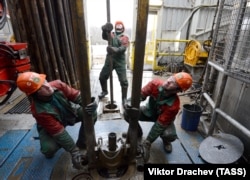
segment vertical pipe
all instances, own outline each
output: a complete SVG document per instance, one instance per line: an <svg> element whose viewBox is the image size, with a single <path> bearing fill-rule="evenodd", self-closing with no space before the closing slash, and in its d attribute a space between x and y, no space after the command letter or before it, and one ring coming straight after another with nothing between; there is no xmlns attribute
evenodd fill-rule
<svg viewBox="0 0 250 180"><path fill-rule="evenodd" d="M131 106L136 108L139 109L140 101L140 94L142 81L144 60L145 48L147 29L148 10L149 8L149 0L138 0L138 10L137 17L136 30L135 47L134 56L136 60L135 62L134 60L134 67L132 85L132 91ZM136 155L137 149L137 138L137 131L138 117L139 113L137 114L134 113L129 124L128 135L128 141L131 145L130 153L129 158L134 159Z"/></svg>
<svg viewBox="0 0 250 180"><path fill-rule="evenodd" d="M33 64L35 65L35 69L32 69L38 72L45 72L43 62L41 56L41 52L38 44L36 32L34 22L36 20L32 19L34 18L31 14L31 5L29 0L24 0L22 4L21 3L22 13L26 15L24 16L27 18L24 18L25 26L28 37L27 37L28 39L27 40L29 44L28 45L29 53L30 51L32 55L31 58L31 64Z"/></svg>
<svg viewBox="0 0 250 180"><path fill-rule="evenodd" d="M48 59L48 55L46 47L47 47L45 43L42 28L40 23L40 19L36 0L32 0L30 1L31 7L31 12L33 17L33 21L36 33L38 44L39 42L39 51L40 49L42 56L43 54L43 62L45 73L47 74L48 80L52 80L52 72L50 63Z"/></svg>
<svg viewBox="0 0 250 180"><path fill-rule="evenodd" d="M43 72L44 72L43 64L42 63L40 54L39 49L36 42L36 39L34 38L35 34L35 29L34 29L32 17L30 15L30 9L28 4L27 6L27 1L23 0L21 1L19 1L19 5L16 5L16 6L21 8L22 14L22 16L23 26L26 32L27 37L26 35L20 38L24 41L18 41L20 40L16 39L17 42L28 42L28 54L30 55L31 59L31 61L32 69L39 72L40 69L42 73ZM35 61L32 61L34 56L35 58L36 56ZM12 16L11 19L12 21ZM25 28L28 27L30 28Z"/></svg>
<svg viewBox="0 0 250 180"><path fill-rule="evenodd" d="M45 0L45 3L46 11L48 15L49 26L51 31L51 36L54 48L55 57L56 59L59 72L60 79L64 82L70 82L69 78L66 72L65 64L60 53L60 48L58 37L58 31L56 29L56 23L54 16L55 18L52 7L51 2L50 0Z"/></svg>
<svg viewBox="0 0 250 180"><path fill-rule="evenodd" d="M51 58L49 58L52 64L53 68L53 72L54 76L53 79L60 79L59 75L58 68L56 61L55 53L51 35L51 31L50 31L48 19L46 11L45 6L44 0L40 0L38 1L38 5L41 15L41 22L43 26L44 31L43 31L46 38L44 38L47 45L48 45L48 49L50 57Z"/></svg>
<svg viewBox="0 0 250 180"><path fill-rule="evenodd" d="M66 64L67 69L68 67L70 82L71 80L71 85L75 88L77 87L76 82L75 75L74 77L75 71L72 62L72 57L70 52L69 41L67 33L65 18L65 15L63 10L63 6L61 1L55 1L55 5L57 9L57 13L59 24L58 22L61 38L61 45L63 52L65 55L64 60Z"/></svg>
<svg viewBox="0 0 250 180"><path fill-rule="evenodd" d="M88 54L88 47L86 35L85 21L84 12L84 7L83 0L78 0L74 1L70 1L71 10L72 16L73 29L74 37L77 67L78 77L80 81L80 86L82 101L82 107L84 108L88 104L91 102L90 81L89 73ZM94 150L96 143L94 129L94 123L90 114L89 116L83 108L83 121L80 130L79 134L79 138L83 137L85 135L81 133L85 133L87 148L87 152L89 163L89 167L92 168L96 166L96 155Z"/></svg>
<svg viewBox="0 0 250 180"><path fill-rule="evenodd" d="M67 36L69 40L69 51L71 55L72 59L72 61L71 62L73 67L76 67L75 56L74 44L73 46L74 42L73 35L72 24L72 20L70 12L69 1L67 0L63 0L63 6L65 17L66 26L67 28L66 27L67 32ZM74 75L76 75L75 71L74 70Z"/></svg>
<svg viewBox="0 0 250 180"><path fill-rule="evenodd" d="M136 32L135 45L135 49L134 54L136 61L134 61L134 69L132 85L133 85L132 94L132 98L131 103L132 107L134 107L139 108L140 100L140 95L142 80L143 70L144 60L145 48L147 29L148 10L149 8L149 0L138 0L138 10L137 17Z"/></svg>
<svg viewBox="0 0 250 180"><path fill-rule="evenodd" d="M109 61L110 67L110 102L111 102L110 106L111 104L110 108L113 109L114 109L113 104L114 104L113 95L113 77L112 73L113 69L113 62L112 55L108 54L107 57ZM110 22L110 0L106 0L107 10L107 22ZM108 35L108 45L111 45L111 34L108 32L107 31Z"/></svg>
<svg viewBox="0 0 250 180"><path fill-rule="evenodd" d="M108 140L109 146L108 144L109 151L115 151L117 147L116 142L116 133L112 132L111 133L110 132L108 136L109 142Z"/></svg>
<svg viewBox="0 0 250 180"><path fill-rule="evenodd" d="M8 0L8 9L11 19L13 30L15 37L16 41L21 42L21 37L19 29L18 22L19 22L17 18L19 17L16 16L17 8L19 7L18 4L19 2L15 0Z"/></svg>

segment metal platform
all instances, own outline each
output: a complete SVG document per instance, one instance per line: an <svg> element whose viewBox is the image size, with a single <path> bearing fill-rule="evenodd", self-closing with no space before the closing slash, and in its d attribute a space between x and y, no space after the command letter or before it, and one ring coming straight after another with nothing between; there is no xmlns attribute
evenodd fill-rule
<svg viewBox="0 0 250 180"><path fill-rule="evenodd" d="M47 177L48 178L52 175L57 179L55 174L52 173L57 166L62 166L59 162L62 157L65 157L65 161L64 168L66 168L65 178L70 175L76 176L84 172L75 172L76 171L70 168L71 164L70 160L62 149L51 159L47 159L41 154L39 149L40 147L35 125L31 130L11 130L4 134L0 139L0 170L1 178L6 179L38 179ZM199 155L198 148L203 138L196 132L187 132L181 129L178 129L178 139L173 144L173 152L169 154L164 152L162 142L159 138L152 144L151 153L149 163L164 164L203 164L203 162ZM95 128L96 137L113 132L118 133L127 131L128 124L123 120L109 120L107 121L97 121ZM76 140L79 127L79 124L72 127L68 127L67 129L74 139ZM144 134L147 134L153 123L141 123ZM76 173L72 174L72 171ZM57 174L60 176L63 174Z"/></svg>
<svg viewBox="0 0 250 180"><path fill-rule="evenodd" d="M17 99L15 103L11 102L0 109L1 113L0 124L6 124L5 128L1 129L2 134L0 134L0 168L1 180L10 179L34 179L39 180L50 179L54 180L61 179L102 179L101 175L96 171L88 172L87 167L84 170L78 171L72 168L69 154L62 149L58 151L52 159L46 159L40 151L40 146L36 129L36 125L34 119L29 111L20 112L17 107L22 107L23 110L27 108L20 106L20 102L25 104L24 95L20 94L16 97L22 96L22 98ZM149 163L164 164L204 164L204 162L199 155L199 146L204 139L198 131L192 132L186 131L180 128L182 111L180 111L175 121L177 130L178 139L172 143L173 147L173 152L169 154L165 153L161 139L159 137L152 145ZM128 128L128 124L123 118L121 109L121 111L107 115L102 114L99 112L98 120L95 125L95 133L97 139L100 136L104 136L111 132L118 133L127 132ZM136 170L134 165L132 164L128 168L127 173L120 179L143 179L143 173ZM91 87L93 96L97 96L100 90L98 80L98 70L92 74ZM79 123L74 126L67 127L68 132L72 135L75 141L78 136L78 132L80 125ZM143 137L145 139L153 123L145 122L140 122L143 129ZM143 85L153 77L152 72L148 72L144 74ZM120 95L118 90L113 99L119 99L121 94ZM181 103L185 103L189 100L182 97ZM114 75L114 83L118 83L117 77ZM101 103L100 101L99 104L98 109L100 109ZM130 84L131 82L131 75L129 75ZM9 127L6 126L9 122ZM118 106L120 103L118 100Z"/></svg>

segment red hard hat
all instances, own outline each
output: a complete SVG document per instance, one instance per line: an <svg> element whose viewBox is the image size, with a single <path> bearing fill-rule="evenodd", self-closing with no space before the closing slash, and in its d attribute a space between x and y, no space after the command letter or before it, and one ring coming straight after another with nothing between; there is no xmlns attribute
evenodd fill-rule
<svg viewBox="0 0 250 180"><path fill-rule="evenodd" d="M29 95L37 91L42 85L45 81L46 75L44 74L40 74L33 72L26 72L19 74L17 80L17 85L19 89L28 95Z"/></svg>
<svg viewBox="0 0 250 180"><path fill-rule="evenodd" d="M185 72L180 72L173 75L174 79L175 77L176 82L180 88L184 91L185 91L191 87L193 81L191 75Z"/></svg>
<svg viewBox="0 0 250 180"><path fill-rule="evenodd" d="M115 31L118 32L124 32L125 28L125 27L122 21L116 21L115 24Z"/></svg>

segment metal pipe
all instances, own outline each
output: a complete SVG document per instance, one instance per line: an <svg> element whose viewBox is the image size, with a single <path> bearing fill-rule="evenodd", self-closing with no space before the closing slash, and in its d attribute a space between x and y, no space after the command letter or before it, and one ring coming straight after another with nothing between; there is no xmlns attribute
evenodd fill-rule
<svg viewBox="0 0 250 180"><path fill-rule="evenodd" d="M33 23L33 17L29 14L31 14L30 9L30 1L26 0L23 0L23 2L19 1L17 2L20 2L20 6L16 5L21 8L22 14L24 18L23 21L27 36L25 40L26 41L28 42L28 50L29 53L31 57L31 64L33 67L33 69L39 72L44 72L44 68L42 63L41 56L37 42L36 38L35 31ZM36 57L36 61L32 61L32 57ZM18 39L15 40L18 41ZM33 47L31 48L29 48L29 47ZM23 37L22 39L24 39ZM11 18L12 20L12 17ZM27 28L28 27L30 28Z"/></svg>
<svg viewBox="0 0 250 180"><path fill-rule="evenodd" d="M89 168L94 168L96 165L96 156L95 152L96 140L94 130L94 122L91 115L88 115L85 110L86 105L90 103L91 101L90 76L89 76L88 49L85 24L84 9L85 5L83 4L83 0L77 0L75 1L70 1L70 4L72 16L72 21L74 37L76 57L77 69L78 77L80 81L80 86L82 102L83 112L83 118L82 123L78 137L81 142L85 140L81 137L86 137L87 152L89 164L88 163Z"/></svg>
<svg viewBox="0 0 250 180"><path fill-rule="evenodd" d="M225 71L222 67L211 61L208 61L208 64L213 67L220 72L223 72L225 75Z"/></svg>
<svg viewBox="0 0 250 180"><path fill-rule="evenodd" d="M36 39L39 44L39 50L41 51L43 63L44 69L46 74L49 81L52 80L52 72L50 63L48 59L48 53L46 49L46 45L44 39L45 39L43 35L42 28L40 22L41 21L39 16L39 12L37 6L37 2L36 0L32 0L30 1L29 1L31 5L31 11L33 18L34 21L33 21L35 29L37 39Z"/></svg>
<svg viewBox="0 0 250 180"><path fill-rule="evenodd" d="M108 138L109 142L108 140L109 146L108 144L109 151L115 151L117 147L116 142L116 133L112 132L110 134L109 132Z"/></svg>
<svg viewBox="0 0 250 180"><path fill-rule="evenodd" d="M227 75L223 74L222 81L220 88L218 92L218 96L215 102L215 103L214 107L217 108L220 106L223 95L223 94L226 84L228 77ZM217 114L215 110L216 109L212 109L213 113L212 114L211 120L211 124L209 128L208 135L212 135L213 133L214 128L216 124L217 116Z"/></svg>
<svg viewBox="0 0 250 180"><path fill-rule="evenodd" d="M112 55L108 54L107 57L109 61L110 69L110 78L109 76L110 80L110 106L111 104L110 108L113 109L114 109L113 91L113 74L112 76L113 72L112 74L113 68L113 62ZM107 8L107 22L110 22L110 0L106 0ZM108 45L111 45L111 34L108 32L107 31L108 35L107 33L108 37Z"/></svg>
<svg viewBox="0 0 250 180"><path fill-rule="evenodd" d="M65 17L66 28L69 41L69 51L71 55L72 58L71 63L74 70L73 75L76 76L76 72L75 69L76 65L75 58L76 60L75 55L74 51L75 52L73 43L74 43L73 33L72 26L72 17L70 15L70 10L69 1L67 0L63 0L63 6ZM76 80L78 80L77 77ZM78 87L77 85L76 87Z"/></svg>
<svg viewBox="0 0 250 180"><path fill-rule="evenodd" d="M52 64L53 68L54 75L53 79L56 78L56 79L60 79L59 72L58 73L58 68L56 60L54 48L52 40L51 33L49 26L47 14L45 7L45 5L44 0L39 0L38 2L39 10L40 8L41 18L41 23L43 23L43 27L46 39L45 37L46 44L48 45L48 49L50 57L51 58L49 58Z"/></svg>
<svg viewBox="0 0 250 180"><path fill-rule="evenodd" d="M19 30L18 23L19 25L18 17L16 12L18 12L17 9L17 8L21 6L18 6L19 2L20 1L12 0L8 0L8 9L11 19L13 30L15 37L16 41L22 42L21 41L21 36Z"/></svg>
<svg viewBox="0 0 250 180"><path fill-rule="evenodd" d="M67 69L69 72L69 76L71 83L72 87L77 88L75 76L74 77L75 71L72 62L72 57L70 52L69 41L68 37L67 32L65 21L65 16L62 3L61 1L55 1L55 5L57 9L56 13L57 12L58 13L57 15L59 23L58 22L60 32L61 42L60 46L62 47L62 53L64 53L65 57L64 61L65 61Z"/></svg>
<svg viewBox="0 0 250 180"><path fill-rule="evenodd" d="M63 61L61 56L59 46L60 48L58 37L58 31L56 30L56 26L57 22L55 20L54 22L54 17L51 2L52 4L51 0L45 0L46 11L48 15L49 27L50 25L51 32L51 36L54 47L54 52L56 57L55 57L57 62L58 70L59 70L60 78L63 82L70 82L69 79L65 66L64 61Z"/></svg>
<svg viewBox="0 0 250 180"><path fill-rule="evenodd" d="M134 52L136 61L134 61L134 67L132 85L132 91L131 106L137 109L139 109L140 101L141 88L143 72L144 57L145 51L146 38L147 30L147 24L149 5L149 0L138 0L138 11L137 16L136 31L136 35ZM139 113L135 113L133 118L132 116L129 124L128 135L128 141L131 145L130 153L129 157L130 159L134 159L137 151L137 129L138 119Z"/></svg>
<svg viewBox="0 0 250 180"><path fill-rule="evenodd" d="M218 108L216 108L215 111L223 117L230 123L234 126L241 132L247 136L247 138L249 138L250 140L250 131L234 119L230 116L228 115L220 109Z"/></svg>
<svg viewBox="0 0 250 180"><path fill-rule="evenodd" d="M212 108L213 110L215 108L215 104L211 97L206 93L203 93L204 98L206 99Z"/></svg>

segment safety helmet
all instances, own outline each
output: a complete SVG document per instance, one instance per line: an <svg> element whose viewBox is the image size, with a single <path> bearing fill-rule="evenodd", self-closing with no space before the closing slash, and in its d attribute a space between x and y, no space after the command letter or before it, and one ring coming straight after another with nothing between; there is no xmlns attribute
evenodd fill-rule
<svg viewBox="0 0 250 180"><path fill-rule="evenodd" d="M17 85L19 89L28 95L29 95L37 91L42 85L45 82L46 76L45 74L40 74L33 72L26 72L19 74L17 80Z"/></svg>
<svg viewBox="0 0 250 180"><path fill-rule="evenodd" d="M191 75L185 72L180 72L173 75L174 79L175 77L176 82L178 85L182 90L183 91L185 91L191 87L193 81Z"/></svg>
<svg viewBox="0 0 250 180"><path fill-rule="evenodd" d="M115 24L115 31L119 33L120 33L124 32L125 28L123 22L121 21L116 21Z"/></svg>

